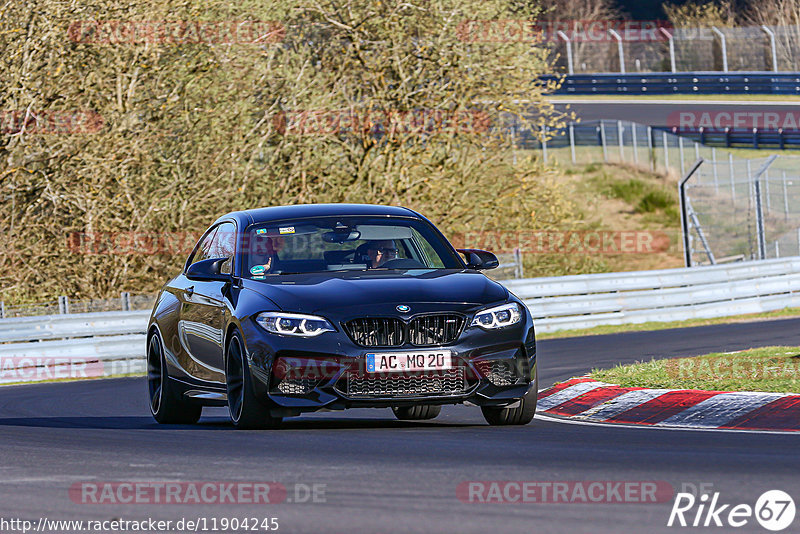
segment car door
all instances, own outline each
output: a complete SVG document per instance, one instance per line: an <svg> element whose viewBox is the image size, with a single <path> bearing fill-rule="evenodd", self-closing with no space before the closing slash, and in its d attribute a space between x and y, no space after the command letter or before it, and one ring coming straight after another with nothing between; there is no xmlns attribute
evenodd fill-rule
<svg viewBox="0 0 800 534"><path fill-rule="evenodd" d="M196 281L187 279L180 296L181 302L180 318L178 327L181 340L190 359L192 368L189 373L202 380L224 384L223 349L226 305L224 298L227 282L215 281ZM198 261L213 258L230 258L222 267L222 273L231 274L235 243L236 227L233 222L224 222L218 226L209 239L201 243L189 265Z"/></svg>

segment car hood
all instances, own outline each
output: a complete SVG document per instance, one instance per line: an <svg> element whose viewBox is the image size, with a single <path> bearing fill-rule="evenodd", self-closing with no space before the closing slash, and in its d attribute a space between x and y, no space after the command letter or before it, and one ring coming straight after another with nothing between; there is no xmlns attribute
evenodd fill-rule
<svg viewBox="0 0 800 534"><path fill-rule="evenodd" d="M264 280L244 280L244 287L266 296L284 311L306 313L341 312L354 308L363 313L371 313L401 304L412 306L417 303L416 311L435 308L442 304L450 304L455 309L467 309L478 305L494 303L508 298L508 291L500 284L475 271L438 269L434 270L383 271L350 271L269 276Z"/></svg>

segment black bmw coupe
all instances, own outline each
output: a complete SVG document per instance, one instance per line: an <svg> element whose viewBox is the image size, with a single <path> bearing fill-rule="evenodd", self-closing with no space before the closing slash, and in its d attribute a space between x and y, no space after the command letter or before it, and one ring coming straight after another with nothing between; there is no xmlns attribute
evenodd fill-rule
<svg viewBox="0 0 800 534"><path fill-rule="evenodd" d="M195 423L204 406L227 406L235 428L275 428L283 419L306 412L361 407L390 407L399 420L434 419L445 404L479 405L487 422L494 425L525 425L536 414L537 386L534 328L530 313L518 298L479 271L497 267L498 259L489 252L472 249L456 250L426 218L407 208L366 205L328 204L275 207L236 212L222 216L204 233L185 263L184 270L164 286L157 299L147 329L148 388L151 412L159 423Z"/></svg>

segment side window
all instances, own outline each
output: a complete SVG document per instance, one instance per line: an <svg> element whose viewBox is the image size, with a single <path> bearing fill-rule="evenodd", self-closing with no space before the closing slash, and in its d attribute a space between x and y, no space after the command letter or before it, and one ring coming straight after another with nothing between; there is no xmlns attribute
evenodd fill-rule
<svg viewBox="0 0 800 534"><path fill-rule="evenodd" d="M209 257L214 258L229 258L221 267L221 273L226 274L231 274L232 270L232 259L235 253L236 233L236 229L234 223L223 223L218 229L211 243Z"/></svg>
<svg viewBox="0 0 800 534"><path fill-rule="evenodd" d="M190 265L206 259L213 258L210 254L213 239L218 229L218 227L204 236L199 243L188 263Z"/></svg>
<svg viewBox="0 0 800 534"><path fill-rule="evenodd" d="M424 258L421 262L432 268L444 268L445 266L441 258L432 247L429 241L422 236L416 229L412 229L413 241L416 244L419 251Z"/></svg>

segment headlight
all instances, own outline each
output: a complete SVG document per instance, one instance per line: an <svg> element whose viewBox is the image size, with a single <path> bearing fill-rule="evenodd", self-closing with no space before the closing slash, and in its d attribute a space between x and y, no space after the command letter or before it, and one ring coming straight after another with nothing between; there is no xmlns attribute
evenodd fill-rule
<svg viewBox="0 0 800 534"><path fill-rule="evenodd" d="M470 326L477 326L486 329L498 329L518 323L521 319L522 315L520 307L517 303L512 303L494 307L480 311L476 314Z"/></svg>
<svg viewBox="0 0 800 534"><path fill-rule="evenodd" d="M333 327L326 319L317 316L279 312L263 312L256 317L256 322L269 332L277 334L305 337L313 337L326 332L334 331Z"/></svg>

